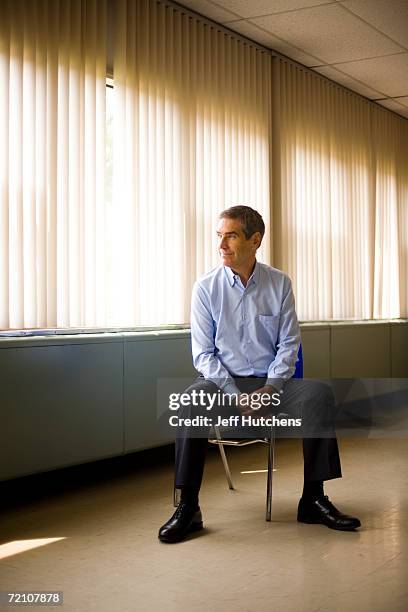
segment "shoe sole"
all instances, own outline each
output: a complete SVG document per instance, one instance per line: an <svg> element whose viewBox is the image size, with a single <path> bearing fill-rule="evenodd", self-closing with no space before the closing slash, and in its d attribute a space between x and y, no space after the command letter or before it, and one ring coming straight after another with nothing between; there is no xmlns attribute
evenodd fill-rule
<svg viewBox="0 0 408 612"><path fill-rule="evenodd" d="M176 543L181 541L185 539L186 536L190 533L199 531L203 529L203 522L198 522L200 523L192 523L191 525L186 532L186 533L181 536L174 537L158 536L158 537L161 542L168 543Z"/></svg>
<svg viewBox="0 0 408 612"><path fill-rule="evenodd" d="M305 518L297 518L297 521L301 523L308 524L320 524L325 526L334 530L349 531L354 531L360 527L361 527L361 524L353 527L341 527L329 524L326 523L318 520Z"/></svg>

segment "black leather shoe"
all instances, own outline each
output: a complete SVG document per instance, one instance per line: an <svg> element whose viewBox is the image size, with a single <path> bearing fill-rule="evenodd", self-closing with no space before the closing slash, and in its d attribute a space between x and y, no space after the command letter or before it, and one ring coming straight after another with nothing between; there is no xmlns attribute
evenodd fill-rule
<svg viewBox="0 0 408 612"><path fill-rule="evenodd" d="M159 540L163 542L170 543L178 542L184 539L188 533L201 530L203 527L202 515L200 510L184 502L181 502L172 517L160 528L158 536Z"/></svg>
<svg viewBox="0 0 408 612"><path fill-rule="evenodd" d="M329 501L328 496L324 496L314 500L307 500L302 497L299 502L297 518L298 522L313 524L323 524L333 529L347 531L355 530L361 526L360 519L343 514Z"/></svg>

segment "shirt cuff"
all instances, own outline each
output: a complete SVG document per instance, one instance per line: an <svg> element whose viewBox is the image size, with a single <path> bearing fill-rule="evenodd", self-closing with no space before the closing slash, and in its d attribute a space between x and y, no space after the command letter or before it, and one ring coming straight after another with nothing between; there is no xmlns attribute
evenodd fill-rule
<svg viewBox="0 0 408 612"><path fill-rule="evenodd" d="M285 382L284 379L278 378L268 378L265 384L266 385L270 385L274 387L279 393L283 393L283 387Z"/></svg>
<svg viewBox="0 0 408 612"><path fill-rule="evenodd" d="M224 385L223 384L222 389L223 393L240 395L241 393L240 389L237 386L233 380L229 379L228 379Z"/></svg>

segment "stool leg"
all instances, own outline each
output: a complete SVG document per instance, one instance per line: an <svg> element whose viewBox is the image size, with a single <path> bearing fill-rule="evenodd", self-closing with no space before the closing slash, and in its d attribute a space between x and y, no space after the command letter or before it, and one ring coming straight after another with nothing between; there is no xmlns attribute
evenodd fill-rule
<svg viewBox="0 0 408 612"><path fill-rule="evenodd" d="M271 521L272 505L272 488L274 460L275 442L275 430L273 426L271 429L270 438L268 444L268 462L267 485L267 489L266 512L266 521Z"/></svg>
<svg viewBox="0 0 408 612"><path fill-rule="evenodd" d="M219 429L216 425L214 428L216 435L216 437L219 442L218 446L223 464L228 484L229 489L233 490L234 488L231 474L228 462L226 456Z"/></svg>
<svg viewBox="0 0 408 612"><path fill-rule="evenodd" d="M176 488L175 484L174 483L173 494L173 503L174 507L178 507L178 506L180 502L180 489Z"/></svg>

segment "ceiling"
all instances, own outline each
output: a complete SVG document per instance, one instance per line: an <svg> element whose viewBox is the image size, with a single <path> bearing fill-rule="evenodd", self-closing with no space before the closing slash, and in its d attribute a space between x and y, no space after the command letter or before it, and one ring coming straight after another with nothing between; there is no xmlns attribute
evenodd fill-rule
<svg viewBox="0 0 408 612"><path fill-rule="evenodd" d="M296 61L399 114L408 118L408 0L178 0L178 3L251 39Z"/></svg>

